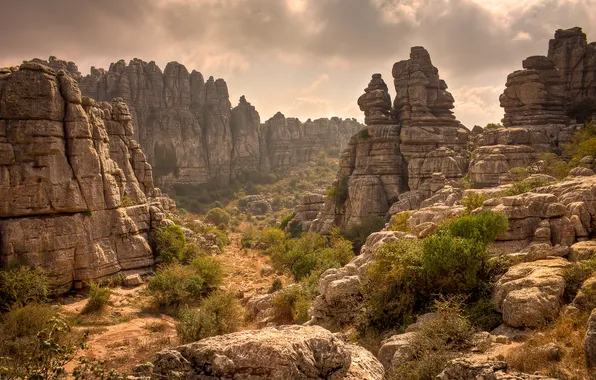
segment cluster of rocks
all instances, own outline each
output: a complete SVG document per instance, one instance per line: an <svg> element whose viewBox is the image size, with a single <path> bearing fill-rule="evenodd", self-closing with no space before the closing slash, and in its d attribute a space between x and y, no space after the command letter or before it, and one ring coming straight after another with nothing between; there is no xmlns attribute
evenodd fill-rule
<svg viewBox="0 0 596 380"><path fill-rule="evenodd" d="M112 64L108 70L92 68L90 75L82 76L74 63L54 59L47 62L36 59L36 62L61 70L78 81L83 95L102 101L106 101L116 97L122 98L130 110L135 131L134 136L141 145L154 169L155 182L167 191L172 191L175 184L190 184L213 183L226 186L232 179L255 173L283 172L297 164L312 161L321 151L330 150L340 151L345 148L350 137L364 126L354 119L324 118L302 123L298 119L286 117L279 112L263 124L256 109L242 95L237 106L232 109L227 84L223 79L206 78L198 71L189 72L184 65L174 62L168 63L163 71L152 61L148 63L138 59L131 60L127 65L124 59Z"/></svg>
<svg viewBox="0 0 596 380"><path fill-rule="evenodd" d="M69 289L74 282L100 279L124 272L150 268L155 261L148 242L150 230L168 222L165 213L176 205L153 186L152 169L138 143L132 139L133 131L129 109L122 99L116 98L109 102L99 102L82 96L76 82L69 75L35 62L25 62L18 68L0 69L0 266L5 267L17 263L38 266L46 269L59 289Z"/></svg>
<svg viewBox="0 0 596 380"><path fill-rule="evenodd" d="M466 174L468 154L468 130L454 118L452 111L454 99L447 89L446 83L439 78L438 71L432 64L429 53L423 47L413 47L408 60L398 62L392 67L396 92L393 108L387 86L379 74L374 74L365 92L358 100L359 107L364 111L367 128L352 137L340 161L340 168L334 185L336 189L344 186L345 198L328 200L317 219L312 224L311 230L327 233L334 224L344 229L360 223L368 216L385 216L394 202L406 199L420 199L417 203L431 196L447 183L462 178ZM441 186L435 186L437 173L441 173Z"/></svg>
<svg viewBox="0 0 596 380"><path fill-rule="evenodd" d="M500 102L505 111L503 122L505 127L485 132L476 139L476 154L470 165L470 181L476 186L483 187L494 186L512 181L508 170L515 167L527 166L536 162L542 153L558 152L562 144L568 143L573 133L596 116L596 48L593 42L589 44L581 28L576 27L571 29L556 31L554 38L549 41L548 56L532 56L523 61L523 70L516 71L508 76L505 91L500 97Z"/></svg>

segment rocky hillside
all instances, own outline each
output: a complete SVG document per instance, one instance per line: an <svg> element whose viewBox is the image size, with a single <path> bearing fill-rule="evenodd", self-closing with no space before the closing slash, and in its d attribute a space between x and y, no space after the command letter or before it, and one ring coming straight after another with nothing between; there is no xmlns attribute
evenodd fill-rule
<svg viewBox="0 0 596 380"><path fill-rule="evenodd" d="M99 102L82 96L76 81L62 71L58 72L38 63L28 62L17 68L0 70L0 263L3 268L18 263L46 268L56 285L66 290L78 282L104 278L122 272L145 270L154 264L154 257L148 243L148 232L165 222L165 212L175 204L153 186L152 169L138 143L132 139L133 131L130 113L126 104L119 97L109 102Z"/></svg>
<svg viewBox="0 0 596 380"><path fill-rule="evenodd" d="M82 94L103 102L116 97L122 98L130 109L136 137L154 168L154 175L159 186L170 192L174 184L185 184L196 185L206 183L227 185L231 179L254 173L282 172L296 164L312 161L322 150L342 151L350 137L364 126L352 119L343 120L338 118L309 120L304 123L294 118L286 118L280 112L263 124L256 109L242 95L237 106L232 109L227 85L224 80L210 77L206 80L200 72L187 70L185 66L175 62L168 63L163 72L155 63L134 59L128 65L122 60L112 64L108 70L91 68L91 74L83 77L74 63L57 60L43 64L64 70L79 82Z"/></svg>

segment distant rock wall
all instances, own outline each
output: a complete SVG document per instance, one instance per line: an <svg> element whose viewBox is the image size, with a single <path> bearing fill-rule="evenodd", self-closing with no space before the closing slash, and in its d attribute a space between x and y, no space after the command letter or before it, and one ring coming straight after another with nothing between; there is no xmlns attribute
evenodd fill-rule
<svg viewBox="0 0 596 380"><path fill-rule="evenodd" d="M4 267L16 263L38 266L46 269L57 286L64 290L70 288L74 281L88 281L107 277L122 271L139 270L152 266L155 260L148 243L148 232L165 221L165 211L175 204L153 187L152 169L139 145L131 137L133 133L130 111L121 98L99 103L82 96L76 82L63 71L57 72L39 63L27 62L18 68L0 69L0 265Z"/></svg>
<svg viewBox="0 0 596 380"><path fill-rule="evenodd" d="M350 137L364 126L354 120L320 119L303 123L295 119L278 114L262 125L257 110L242 96L237 107L231 107L227 85L224 80L210 77L205 81L203 75L196 71L189 72L184 66L176 62L169 62L163 72L153 61L149 63L134 58L128 65L122 60L112 64L108 70L91 68L91 75L81 76L75 63L56 60L44 64L65 70L78 81L83 94L101 101L119 97L125 101L130 110L135 131L135 136L147 154L148 159L153 165L157 184L170 191L174 184L198 184L210 182L225 185L242 173L278 171L287 170L296 164L312 160L320 151L331 148L344 149Z"/></svg>

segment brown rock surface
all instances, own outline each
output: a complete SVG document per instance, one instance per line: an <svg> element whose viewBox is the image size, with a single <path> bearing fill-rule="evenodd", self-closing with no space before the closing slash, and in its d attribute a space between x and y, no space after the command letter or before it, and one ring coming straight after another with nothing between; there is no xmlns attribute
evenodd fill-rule
<svg viewBox="0 0 596 380"><path fill-rule="evenodd" d="M62 71L56 74L54 70L35 62L25 62L17 71L0 75L0 145L3 153L0 165L0 265L5 266L17 263L39 266L47 269L55 284L62 289L68 289L74 281L87 281L107 277L122 271L150 267L153 263L153 255L148 243L148 232L165 219L164 210L174 204L153 187L152 170L139 146L131 137L133 133L130 114L127 107L120 99L98 103L91 99L82 97L76 82Z"/></svg>
<svg viewBox="0 0 596 380"><path fill-rule="evenodd" d="M248 378L256 380L265 379L279 380L294 379L347 379L382 380L384 375L383 367L370 353L359 347L344 343L328 331L318 326L285 326L277 328L267 328L260 330L246 331L209 338L197 342L159 352L154 362L153 378L167 377L173 372L178 372L183 378L203 378L208 376L213 379Z"/></svg>

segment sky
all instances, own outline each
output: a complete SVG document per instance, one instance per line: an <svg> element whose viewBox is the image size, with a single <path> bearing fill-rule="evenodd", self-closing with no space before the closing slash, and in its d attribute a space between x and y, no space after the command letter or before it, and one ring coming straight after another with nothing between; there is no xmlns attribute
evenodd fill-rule
<svg viewBox="0 0 596 380"><path fill-rule="evenodd" d="M205 75L224 78L228 84L232 106L242 94L257 108L263 122L279 111L286 115L302 119L334 116L364 118L356 103L374 73L381 73L393 95L395 91L391 74L393 63L407 59L412 46L425 46L455 99L455 115L468 128L502 120L503 113L498 101L508 74L521 68L521 61L530 55L547 55L549 40L559 28L582 27L590 42L596 40L596 0L85 0L0 0L3 19L0 25L0 66L18 65L24 59L55 57L76 62L81 72L87 75L91 66L107 68L111 62L136 58L155 62L163 69L168 61L176 61Z"/></svg>

